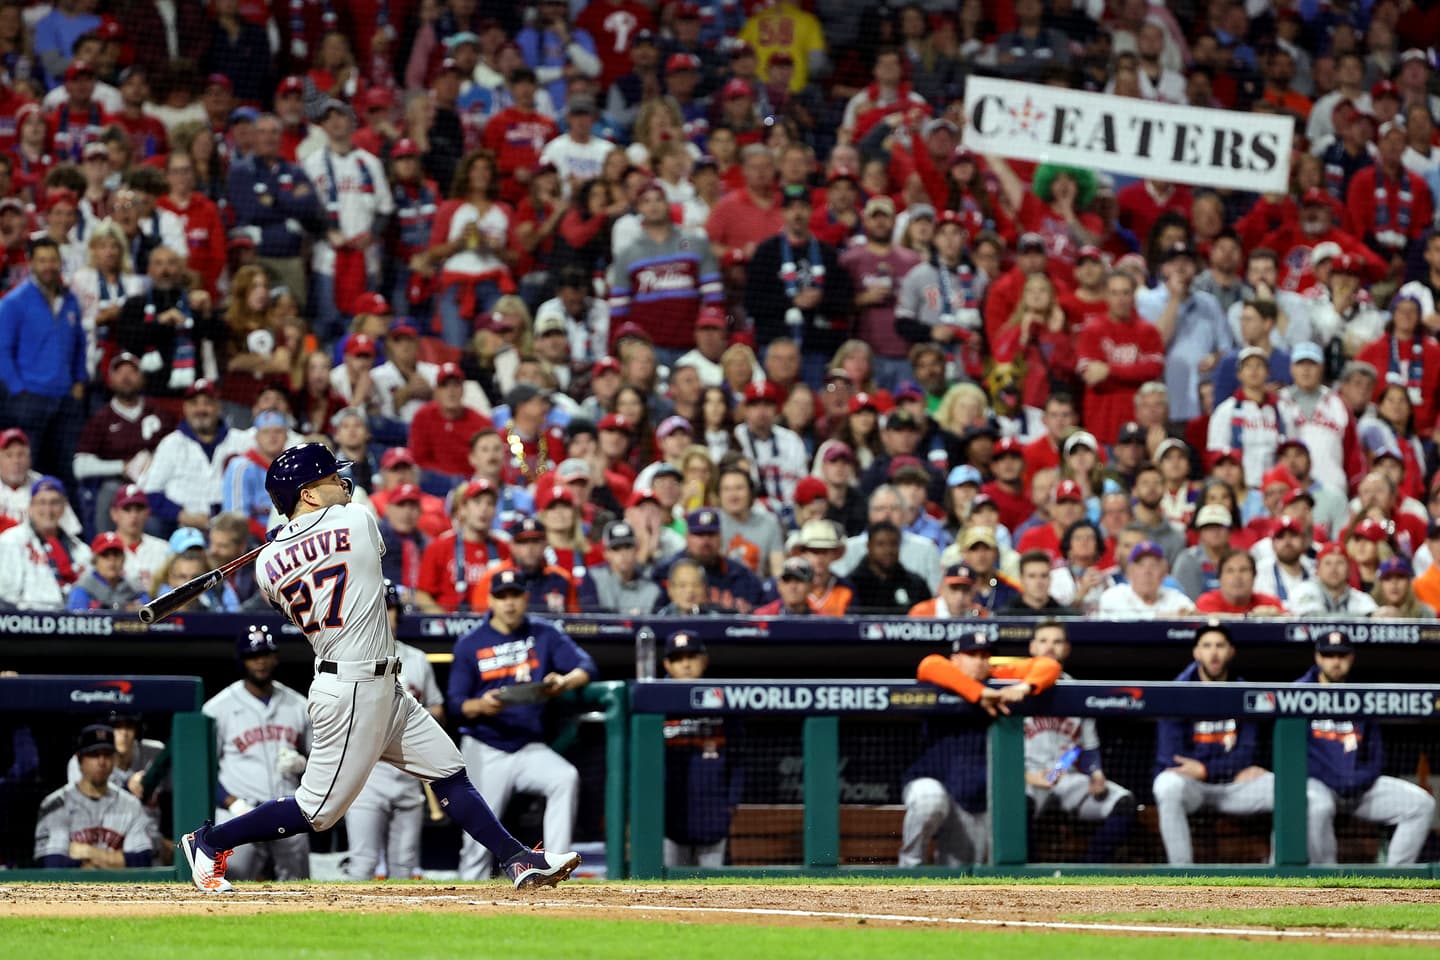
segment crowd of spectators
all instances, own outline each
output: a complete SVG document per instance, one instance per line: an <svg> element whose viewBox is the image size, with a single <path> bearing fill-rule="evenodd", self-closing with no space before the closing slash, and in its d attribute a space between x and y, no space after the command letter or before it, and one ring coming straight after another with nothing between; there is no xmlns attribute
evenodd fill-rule
<svg viewBox="0 0 1440 960"><path fill-rule="evenodd" d="M1434 483L1440 381L1440 137L1436 53L1415 44L1440 37L1440 3L1316 4L1291 0L1036 0L909 3L565 0L503 5L466 0L59 0L53 3L0 3L0 241L0 527L0 606L123 610L243 551L277 521L262 483L268 462L290 444L320 437L350 461L357 496L382 518L386 573L422 611L485 610L496 569L519 569L537 610L562 611L1164 616L1191 613L1432 617L1440 599L1440 487ZM966 77L989 75L1193 106L1278 113L1294 119L1290 190L1266 196L974 154L961 143ZM244 570L198 603L222 611L262 603Z"/></svg>

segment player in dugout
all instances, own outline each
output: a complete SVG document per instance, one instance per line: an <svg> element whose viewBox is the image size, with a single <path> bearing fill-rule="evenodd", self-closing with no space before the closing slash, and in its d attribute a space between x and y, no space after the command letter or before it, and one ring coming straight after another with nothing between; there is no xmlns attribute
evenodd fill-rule
<svg viewBox="0 0 1440 960"><path fill-rule="evenodd" d="M1354 818L1395 827L1386 852L1386 863L1392 866L1416 863L1430 834L1436 806L1435 798L1424 788L1400 778L1382 775L1385 754L1379 723L1371 719L1314 718L1310 720L1307 754L1308 857L1311 865L1336 865L1339 859L1333 821L1338 811L1348 813ZM1331 630L1316 641L1313 666L1296 682L1327 685L1347 683L1355 662L1355 652L1347 633Z"/></svg>
<svg viewBox="0 0 1440 960"><path fill-rule="evenodd" d="M906 773L901 794L905 809L898 863L902 867L922 865L931 841L935 840L936 856L941 865L954 867L988 860L989 823L986 783L986 724L968 716L927 721L924 732L925 748ZM991 716L1010 712L1010 705L1051 687L1061 674L1061 663L1045 655L992 665L991 657L996 641L993 633L985 629L968 631L953 641L949 657L933 654L921 660L916 678L955 692ZM986 685L990 679L1009 679L1017 682L999 688Z"/></svg>

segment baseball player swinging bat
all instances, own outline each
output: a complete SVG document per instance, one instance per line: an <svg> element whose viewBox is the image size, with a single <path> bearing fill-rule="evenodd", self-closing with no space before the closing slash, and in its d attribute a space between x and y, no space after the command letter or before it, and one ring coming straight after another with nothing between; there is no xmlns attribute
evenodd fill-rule
<svg viewBox="0 0 1440 960"><path fill-rule="evenodd" d="M228 576L247 564L253 562L262 550L263 546L254 549L218 568L195 577L166 594L153 600L139 608L138 615L142 623L149 624L166 618L194 599L220 583Z"/></svg>

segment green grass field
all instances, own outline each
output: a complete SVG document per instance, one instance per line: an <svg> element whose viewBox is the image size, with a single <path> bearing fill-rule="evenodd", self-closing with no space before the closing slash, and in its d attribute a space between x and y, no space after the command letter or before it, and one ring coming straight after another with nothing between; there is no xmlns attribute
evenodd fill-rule
<svg viewBox="0 0 1440 960"><path fill-rule="evenodd" d="M1031 960L1038 955L1064 957L1068 960L1154 960L1155 939L1060 933L1019 933L968 929L900 928L853 924L842 928L726 926L616 921L557 920L535 916L431 914L276 914L272 916L105 919L0 919L0 936L13 947L5 953L29 960L70 960L78 955L102 956L109 960L252 960L275 957L315 960L400 957L410 960L505 957L627 960L683 958L687 960L815 960L910 960L947 955L957 950L984 951L987 960ZM1226 939L1176 939L1165 941L1166 960L1315 960L1435 955L1436 945L1395 946L1243 941Z"/></svg>

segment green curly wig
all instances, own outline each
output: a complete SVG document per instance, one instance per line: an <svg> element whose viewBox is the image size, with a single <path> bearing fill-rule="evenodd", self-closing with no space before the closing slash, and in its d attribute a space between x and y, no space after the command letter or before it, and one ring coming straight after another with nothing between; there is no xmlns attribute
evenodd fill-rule
<svg viewBox="0 0 1440 960"><path fill-rule="evenodd" d="M1097 185L1094 172L1088 169L1047 163L1039 166L1034 174L1033 187L1035 194L1047 204L1053 200L1052 187L1056 176L1063 174L1068 176L1077 183L1077 209L1087 208L1095 196Z"/></svg>

